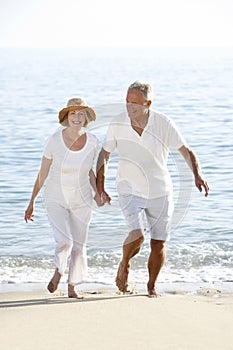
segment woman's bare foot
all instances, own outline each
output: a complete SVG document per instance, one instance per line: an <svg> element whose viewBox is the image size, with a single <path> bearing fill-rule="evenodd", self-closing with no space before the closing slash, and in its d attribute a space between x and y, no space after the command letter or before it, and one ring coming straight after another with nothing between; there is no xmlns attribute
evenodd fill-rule
<svg viewBox="0 0 233 350"><path fill-rule="evenodd" d="M79 299L82 297L78 297L80 296L75 292L71 293L68 293L68 297L71 298Z"/></svg>
<svg viewBox="0 0 233 350"><path fill-rule="evenodd" d="M47 289L48 289L50 293L54 293L56 291L61 278L61 274L58 271L58 269L56 269L52 278L47 287Z"/></svg>
<svg viewBox="0 0 233 350"><path fill-rule="evenodd" d="M119 290L120 291L124 293L129 292L128 287L128 276L130 267L130 263L126 264L125 264L121 261L119 265L119 266L116 279L115 281L117 286Z"/></svg>
<svg viewBox="0 0 233 350"><path fill-rule="evenodd" d="M68 285L68 297L71 298L79 299L83 299L83 297L78 295L75 290L75 287L73 285L69 284Z"/></svg>

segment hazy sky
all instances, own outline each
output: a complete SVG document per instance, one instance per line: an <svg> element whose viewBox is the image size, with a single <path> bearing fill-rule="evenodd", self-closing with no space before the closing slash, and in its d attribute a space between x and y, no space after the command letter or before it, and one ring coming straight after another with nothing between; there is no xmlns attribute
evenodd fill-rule
<svg viewBox="0 0 233 350"><path fill-rule="evenodd" d="M113 0L4 0L0 0L0 47L69 47L92 46L172 46L233 46L233 0Z"/></svg>

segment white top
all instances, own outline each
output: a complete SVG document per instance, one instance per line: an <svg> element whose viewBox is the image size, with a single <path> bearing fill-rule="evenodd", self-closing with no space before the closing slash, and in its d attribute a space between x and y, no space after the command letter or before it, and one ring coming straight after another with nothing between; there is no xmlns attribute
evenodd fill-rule
<svg viewBox="0 0 233 350"><path fill-rule="evenodd" d="M125 113L118 116L110 123L103 147L107 152L111 152L117 147L119 155L119 161L117 177L117 187L119 194L132 194L146 198L158 198L172 192L172 183L170 175L167 168L167 163L169 148L178 149L186 143L184 139L175 124L166 116L160 113L150 110L148 122L141 136L132 128L128 115Z"/></svg>
<svg viewBox="0 0 233 350"><path fill-rule="evenodd" d="M85 193L90 195L90 188L89 171L92 169L95 158L97 155L99 142L96 136L86 132L87 138L84 147L78 151L71 151L65 144L62 133L62 129L61 129L50 137L46 143L43 155L48 159L52 160L48 178L46 182L47 191L46 194L55 198L60 189L63 194L69 193L80 192L81 197L76 196L81 198L85 197Z"/></svg>

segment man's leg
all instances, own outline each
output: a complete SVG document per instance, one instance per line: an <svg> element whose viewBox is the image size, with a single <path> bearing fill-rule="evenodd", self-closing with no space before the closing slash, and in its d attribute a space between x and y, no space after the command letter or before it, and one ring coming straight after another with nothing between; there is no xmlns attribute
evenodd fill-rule
<svg viewBox="0 0 233 350"><path fill-rule="evenodd" d="M144 237L141 230L134 230L130 232L123 245L123 254L121 262L120 262L117 274L116 280L116 284L118 288L121 292L127 292L128 284L128 277L130 266L130 259L138 253L144 240Z"/></svg>
<svg viewBox="0 0 233 350"><path fill-rule="evenodd" d="M156 291L155 284L161 269L164 263L166 254L165 249L165 243L169 238L171 226L171 222L174 206L173 199L171 195L166 195L166 196L149 200L148 207L145 211L151 234L151 240L150 244L151 248L151 252L148 261L149 280L147 285L148 291L148 296L153 297L157 297Z"/></svg>
<svg viewBox="0 0 233 350"><path fill-rule="evenodd" d="M165 259L165 241L151 239L151 244L150 242L151 248L151 252L149 257L148 262L149 280L147 285L148 291L148 296L151 297L155 297L157 296L155 286L159 273L164 263Z"/></svg>

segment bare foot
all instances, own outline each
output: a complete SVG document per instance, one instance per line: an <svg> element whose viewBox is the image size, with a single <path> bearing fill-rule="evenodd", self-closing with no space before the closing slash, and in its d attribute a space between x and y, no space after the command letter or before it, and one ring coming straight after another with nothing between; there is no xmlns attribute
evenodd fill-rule
<svg viewBox="0 0 233 350"><path fill-rule="evenodd" d="M80 296L75 292L71 293L69 293L68 296L68 298L82 299L85 297L81 296Z"/></svg>
<svg viewBox="0 0 233 350"><path fill-rule="evenodd" d="M115 281L117 286L120 291L124 293L129 292L128 287L128 276L130 267L130 263L127 264L127 265L122 262L120 262L118 270L116 279Z"/></svg>
<svg viewBox="0 0 233 350"><path fill-rule="evenodd" d="M153 298L157 298L158 296L155 290L156 289L149 290L148 288L148 297Z"/></svg>
<svg viewBox="0 0 233 350"><path fill-rule="evenodd" d="M76 292L74 288L75 288L74 286L69 284L68 287L68 297L71 298L79 299L83 299L83 296L79 296Z"/></svg>
<svg viewBox="0 0 233 350"><path fill-rule="evenodd" d="M52 278L47 287L47 289L48 289L50 293L54 293L56 291L61 278L61 274L58 271L58 269L56 269L54 274Z"/></svg>
<svg viewBox="0 0 233 350"><path fill-rule="evenodd" d="M155 287L150 288L147 284L148 296L148 297L152 298L156 298L160 296L156 291Z"/></svg>

